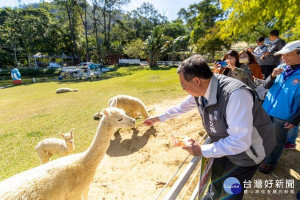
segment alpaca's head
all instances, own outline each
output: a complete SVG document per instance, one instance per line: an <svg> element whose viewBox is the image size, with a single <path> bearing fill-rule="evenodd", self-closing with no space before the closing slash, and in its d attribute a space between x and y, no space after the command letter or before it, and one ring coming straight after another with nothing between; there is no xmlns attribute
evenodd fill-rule
<svg viewBox="0 0 300 200"><path fill-rule="evenodd" d="M64 133L60 133L60 136L62 136L66 142L73 143L74 136L73 135L74 129L75 128L71 129L71 131L67 133L62 134Z"/></svg>
<svg viewBox="0 0 300 200"><path fill-rule="evenodd" d="M116 128L118 128L133 127L135 124L135 119L132 118L126 115L124 110L114 107L111 107L104 109L102 112L106 119L107 120L109 120L110 124Z"/></svg>

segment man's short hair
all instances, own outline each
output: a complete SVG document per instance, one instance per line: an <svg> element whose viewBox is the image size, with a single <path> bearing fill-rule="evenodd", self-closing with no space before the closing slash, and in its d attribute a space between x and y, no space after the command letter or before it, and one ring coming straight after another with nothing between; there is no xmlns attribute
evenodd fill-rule
<svg viewBox="0 0 300 200"><path fill-rule="evenodd" d="M269 35L276 36L278 37L279 35L279 31L277 30L273 30L269 33L271 34Z"/></svg>
<svg viewBox="0 0 300 200"><path fill-rule="evenodd" d="M178 66L177 72L178 74L182 72L183 74L183 76L186 81L190 81L192 78L196 77L204 79L208 79L212 77L213 74L208 65L204 59L201 55L194 55L189 58L183 61L179 67Z"/></svg>
<svg viewBox="0 0 300 200"><path fill-rule="evenodd" d="M260 37L255 41L259 42L263 42L265 39L265 37Z"/></svg>

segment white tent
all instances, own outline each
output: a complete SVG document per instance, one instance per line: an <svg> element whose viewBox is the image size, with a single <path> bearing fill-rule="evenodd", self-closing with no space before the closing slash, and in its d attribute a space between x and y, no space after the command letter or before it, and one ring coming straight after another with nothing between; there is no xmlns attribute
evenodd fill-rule
<svg viewBox="0 0 300 200"><path fill-rule="evenodd" d="M37 54L36 52L36 54L32 56L27 56L30 57L34 58L35 64L35 68L37 68L38 67L37 62L37 58L49 58L49 63L50 61L50 57L46 55L42 55L44 54L38 52ZM29 67L30 65L30 58L29 60Z"/></svg>
<svg viewBox="0 0 300 200"><path fill-rule="evenodd" d="M74 62L73 58L74 60L73 56L69 56L63 53L62 53L60 57L63 61L62 61L63 63L62 64L63 66L64 60L65 59L72 59L72 63L74 63Z"/></svg>
<svg viewBox="0 0 300 200"><path fill-rule="evenodd" d="M27 57L34 58L35 66L36 69L38 67L37 60L39 58L48 58L49 60L49 66L51 66L51 64L50 59L53 58L61 58L63 60L62 63L63 66L64 60L65 59L72 59L72 63L74 59L74 57L73 56L69 56L64 53L63 53L59 56L54 56L42 55L44 54L37 52L39 53L34 54L36 55L29 56ZM29 67L31 66L30 63L30 58L29 61Z"/></svg>

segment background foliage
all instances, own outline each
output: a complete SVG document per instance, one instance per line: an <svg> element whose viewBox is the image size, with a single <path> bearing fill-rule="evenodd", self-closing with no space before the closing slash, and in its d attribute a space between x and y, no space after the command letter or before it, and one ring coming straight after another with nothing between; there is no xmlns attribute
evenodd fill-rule
<svg viewBox="0 0 300 200"><path fill-rule="evenodd" d="M144 3L136 9L126 13L122 7L127 5L131 0L54 0L49 3L36 3L13 8L0 8L0 68L26 67L33 62L31 56L38 52L60 62L58 58L62 53L75 58L67 64L77 64L82 61L107 62L107 58L113 56L131 58L148 59L151 67L155 66L155 60L181 60L195 53L206 54L211 62L215 59L216 52L225 51L233 44L244 40L249 44L253 43L259 36L267 36L272 29L278 29L281 33L280 37L288 41L299 39L300 33L300 0L268 0L264 1L256 0L203 0L198 3L192 4L186 9L182 8L178 13L178 19L169 22L151 3ZM150 39L157 44L151 43Z"/></svg>

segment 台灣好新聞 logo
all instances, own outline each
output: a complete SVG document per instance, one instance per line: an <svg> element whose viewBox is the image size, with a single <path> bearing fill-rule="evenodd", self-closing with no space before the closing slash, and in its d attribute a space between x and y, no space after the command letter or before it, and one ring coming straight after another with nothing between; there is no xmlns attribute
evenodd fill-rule
<svg viewBox="0 0 300 200"><path fill-rule="evenodd" d="M238 179L233 177L229 177L224 181L223 186L224 190L229 194L238 194L242 191L242 187Z"/></svg>

